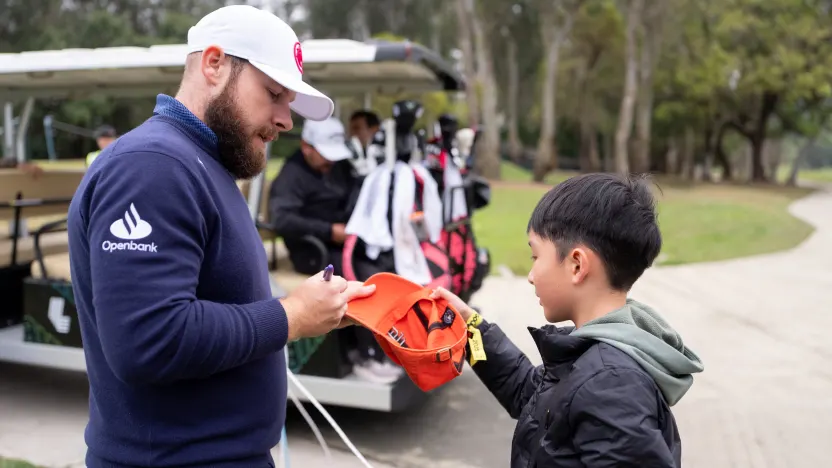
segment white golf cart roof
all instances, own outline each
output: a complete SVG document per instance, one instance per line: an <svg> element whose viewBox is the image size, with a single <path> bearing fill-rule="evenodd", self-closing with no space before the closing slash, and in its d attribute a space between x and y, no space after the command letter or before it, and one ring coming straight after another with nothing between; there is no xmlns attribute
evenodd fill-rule
<svg viewBox="0 0 832 468"><path fill-rule="evenodd" d="M71 49L0 54L0 101L19 101L31 97L36 99L49 98L79 99L91 95L109 95L143 97L164 93L174 94L179 85L187 53L187 45L159 45L148 47L113 47L93 49ZM303 44L304 66L304 79L327 93L338 94L373 92L392 93L399 91L462 91L465 86L463 77L448 63L435 53L419 45L405 42L362 42L338 39L307 40Z"/></svg>

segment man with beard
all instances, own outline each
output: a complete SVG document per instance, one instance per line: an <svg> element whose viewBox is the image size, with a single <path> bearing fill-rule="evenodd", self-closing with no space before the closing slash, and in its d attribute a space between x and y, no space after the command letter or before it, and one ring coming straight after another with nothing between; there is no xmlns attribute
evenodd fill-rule
<svg viewBox="0 0 832 468"><path fill-rule="evenodd" d="M326 282L319 272L283 299L272 298L265 250L234 179L248 179L265 169L265 144L292 127L290 108L310 120L328 119L333 110L333 101L302 81L302 50L295 32L276 16L253 7L236 5L220 9L206 16L188 32L188 54L182 83L176 98L160 95L152 118L108 146L86 173L70 207L68 220L72 279L90 383L90 417L85 433L87 467L274 467L269 450L278 443L285 416L287 384L284 350L287 341L324 334L340 326L349 299L373 293L373 289L335 276Z"/></svg>

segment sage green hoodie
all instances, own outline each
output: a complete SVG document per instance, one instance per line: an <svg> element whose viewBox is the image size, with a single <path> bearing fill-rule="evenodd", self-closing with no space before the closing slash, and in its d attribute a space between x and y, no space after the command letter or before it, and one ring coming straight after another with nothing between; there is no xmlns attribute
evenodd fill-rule
<svg viewBox="0 0 832 468"><path fill-rule="evenodd" d="M705 369L697 355L685 346L681 337L659 314L649 307L629 298L625 306L587 323L571 332L572 336L587 338L606 343L619 349L631 356L655 381L670 406L675 405L685 394L694 382L692 374L701 372Z"/></svg>

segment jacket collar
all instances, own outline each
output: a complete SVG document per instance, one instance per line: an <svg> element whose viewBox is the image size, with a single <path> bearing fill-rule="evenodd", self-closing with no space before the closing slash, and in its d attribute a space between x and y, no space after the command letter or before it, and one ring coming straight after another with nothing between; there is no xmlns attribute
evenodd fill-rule
<svg viewBox="0 0 832 468"><path fill-rule="evenodd" d="M194 115L186 106L174 98L164 94L158 94L154 114L162 116L168 119L187 134L207 152L213 157L218 158L218 138L214 132L201 120Z"/></svg>
<svg viewBox="0 0 832 468"><path fill-rule="evenodd" d="M564 372L570 370L572 364L594 344L595 340L571 336L574 327L559 327L552 325L548 325L539 328L527 327L542 357L544 367L548 373L552 374L558 379L563 377Z"/></svg>

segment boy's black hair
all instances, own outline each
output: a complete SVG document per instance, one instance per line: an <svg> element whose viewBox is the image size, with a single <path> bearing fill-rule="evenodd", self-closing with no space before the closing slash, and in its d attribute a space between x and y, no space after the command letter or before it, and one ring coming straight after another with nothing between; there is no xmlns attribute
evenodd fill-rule
<svg viewBox="0 0 832 468"><path fill-rule="evenodd" d="M352 113L350 121L354 120L358 118L363 118L366 123L368 127L380 127L381 122L377 114L371 111L367 110L359 110Z"/></svg>
<svg viewBox="0 0 832 468"><path fill-rule="evenodd" d="M626 176L604 173L591 173L573 177L557 185L543 196L532 213L527 230L554 243L559 251L559 260L563 261L569 250L579 244L585 245L599 255L604 265L611 288L626 292L653 262L661 250L662 240L658 225L654 199L646 176Z"/></svg>

